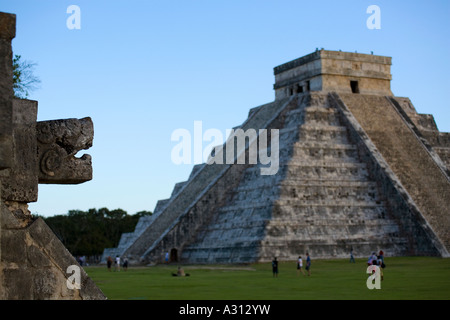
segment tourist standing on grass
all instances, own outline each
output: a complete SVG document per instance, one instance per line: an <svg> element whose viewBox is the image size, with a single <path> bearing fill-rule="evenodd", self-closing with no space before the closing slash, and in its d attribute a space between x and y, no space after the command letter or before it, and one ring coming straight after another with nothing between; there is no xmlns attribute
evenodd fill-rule
<svg viewBox="0 0 450 320"><path fill-rule="evenodd" d="M120 258L117 254L115 262L115 269L116 271L120 271Z"/></svg>
<svg viewBox="0 0 450 320"><path fill-rule="evenodd" d="M166 252L165 257L165 263L168 264L169 262L169 252Z"/></svg>
<svg viewBox="0 0 450 320"><path fill-rule="evenodd" d="M297 275L298 277L301 271L305 277L305 274L302 268L303 266L303 264L301 256L299 256L297 263Z"/></svg>
<svg viewBox="0 0 450 320"><path fill-rule="evenodd" d="M126 257L124 258L123 267L124 271L127 271L128 267L128 260Z"/></svg>
<svg viewBox="0 0 450 320"><path fill-rule="evenodd" d="M351 262L355 263L355 260L353 254L353 248L351 248L350 253L350 263L353 263Z"/></svg>
<svg viewBox="0 0 450 320"><path fill-rule="evenodd" d="M369 258L367 263L368 265L369 266L375 264L376 260L377 262L377 257L375 252L372 252L372 254Z"/></svg>
<svg viewBox="0 0 450 320"><path fill-rule="evenodd" d="M113 261L111 257L112 256L108 256L107 261L107 267L109 272L111 272L111 268Z"/></svg>
<svg viewBox="0 0 450 320"><path fill-rule="evenodd" d="M276 257L274 257L274 261L273 259L272 263L273 277L278 277L278 262Z"/></svg>
<svg viewBox="0 0 450 320"><path fill-rule="evenodd" d="M379 256L383 264L384 264L384 253L381 249L379 252Z"/></svg>
<svg viewBox="0 0 450 320"><path fill-rule="evenodd" d="M311 259L308 252L306 254L307 257L306 262L306 269L308 273L308 276L312 275L311 274L310 268L311 266Z"/></svg>

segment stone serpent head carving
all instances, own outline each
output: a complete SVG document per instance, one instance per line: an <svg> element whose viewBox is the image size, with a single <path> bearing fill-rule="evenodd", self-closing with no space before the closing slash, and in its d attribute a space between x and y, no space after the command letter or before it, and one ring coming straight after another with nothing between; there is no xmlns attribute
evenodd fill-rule
<svg viewBox="0 0 450 320"><path fill-rule="evenodd" d="M77 184L92 180L92 163L91 156L86 154L79 158L75 157L78 151L90 148L92 145L94 132L92 119L88 117L81 119L70 119L46 121L37 122L36 126L39 174L39 183L48 184Z"/></svg>

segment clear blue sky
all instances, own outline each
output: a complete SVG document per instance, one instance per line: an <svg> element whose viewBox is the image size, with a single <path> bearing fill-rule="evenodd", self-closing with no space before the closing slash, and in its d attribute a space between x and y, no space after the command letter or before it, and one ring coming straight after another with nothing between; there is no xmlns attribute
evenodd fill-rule
<svg viewBox="0 0 450 320"><path fill-rule="evenodd" d="M17 14L17 33L13 43L14 53L39 64L34 71L42 81L40 89L32 93L30 98L39 102L38 120L92 117L95 129L94 146L86 152L93 156L94 177L92 181L74 186L40 185L38 202L30 205L31 212L46 216L65 213L69 210L107 207L111 209L121 208L132 214L141 210L153 210L157 201L169 197L175 184L188 178L193 165L174 165L171 160L171 151L176 143L171 141L171 133L178 128L193 130L194 120L203 121L203 130L214 128L223 131L240 124L246 119L249 109L274 100L273 67L312 52L317 48L384 55L393 57L391 88L395 95L409 97L419 113L433 114L440 130L450 132L449 87L450 27L450 1L376 1L356 0L352 1L224 0L123 1L43 0L0 0L0 11ZM367 7L374 4L381 8L381 30L370 30L366 27ZM68 5L79 5L81 12L81 30L69 30L66 25Z"/></svg>

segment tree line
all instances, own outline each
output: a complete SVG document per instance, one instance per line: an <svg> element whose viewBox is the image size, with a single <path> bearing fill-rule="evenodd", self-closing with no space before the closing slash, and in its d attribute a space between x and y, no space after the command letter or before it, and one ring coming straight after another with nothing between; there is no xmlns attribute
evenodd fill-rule
<svg viewBox="0 0 450 320"><path fill-rule="evenodd" d="M70 210L67 214L48 217L41 217L70 252L73 256L83 255L90 256L102 254L105 248L117 247L122 233L129 232L133 232L138 221L141 216L152 215L151 211L141 211L131 215L121 209L110 210L106 208L90 209L88 211L74 210Z"/></svg>

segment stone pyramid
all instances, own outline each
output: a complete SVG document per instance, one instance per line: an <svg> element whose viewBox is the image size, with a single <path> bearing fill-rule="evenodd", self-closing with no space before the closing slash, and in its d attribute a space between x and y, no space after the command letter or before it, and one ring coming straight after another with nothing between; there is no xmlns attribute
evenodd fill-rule
<svg viewBox="0 0 450 320"><path fill-rule="evenodd" d="M123 234L118 248L106 248L102 257L121 255L136 264L161 263L167 251L172 261L187 263L242 263L270 261L275 255L280 260L292 260L308 251L314 258L329 258L348 257L352 248L355 255L365 257L374 251L382 250L388 255L431 255L448 257L450 246L450 170L450 134L439 132L431 115L418 114L409 99L393 96L390 87L390 57L335 51L317 50L313 53L274 68L275 78L275 101L250 110L248 118L239 128L246 132L250 129L278 129L279 145L268 144L267 152L279 152L279 168L275 175L261 175L264 164L234 163L196 165L187 181L176 184L171 197L158 202L152 216L141 218L134 232ZM247 158L252 146L262 139L258 137L246 144Z"/></svg>

